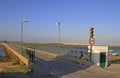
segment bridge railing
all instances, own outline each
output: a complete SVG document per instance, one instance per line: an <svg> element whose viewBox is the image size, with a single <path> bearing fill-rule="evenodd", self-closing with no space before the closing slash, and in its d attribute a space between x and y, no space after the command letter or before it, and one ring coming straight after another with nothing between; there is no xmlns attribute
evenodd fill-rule
<svg viewBox="0 0 120 78"><path fill-rule="evenodd" d="M29 59L29 55L27 53L27 49L22 47L21 46L14 43L7 43L9 47L10 47L23 56L28 59Z"/></svg>

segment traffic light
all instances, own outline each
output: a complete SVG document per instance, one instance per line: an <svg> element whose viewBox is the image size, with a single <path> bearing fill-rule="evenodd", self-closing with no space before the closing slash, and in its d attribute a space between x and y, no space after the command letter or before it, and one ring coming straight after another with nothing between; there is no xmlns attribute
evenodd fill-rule
<svg viewBox="0 0 120 78"><path fill-rule="evenodd" d="M94 35L94 28L92 26L90 29L90 37L93 37Z"/></svg>

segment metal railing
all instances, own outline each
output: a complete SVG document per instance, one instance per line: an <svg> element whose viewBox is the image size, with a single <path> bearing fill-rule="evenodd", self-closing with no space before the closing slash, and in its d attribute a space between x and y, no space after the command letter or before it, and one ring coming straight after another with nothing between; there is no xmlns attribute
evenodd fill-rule
<svg viewBox="0 0 120 78"><path fill-rule="evenodd" d="M13 49L20 54L26 58L29 59L29 55L27 53L27 49L25 47L21 47L21 46L14 43L7 43L7 45Z"/></svg>

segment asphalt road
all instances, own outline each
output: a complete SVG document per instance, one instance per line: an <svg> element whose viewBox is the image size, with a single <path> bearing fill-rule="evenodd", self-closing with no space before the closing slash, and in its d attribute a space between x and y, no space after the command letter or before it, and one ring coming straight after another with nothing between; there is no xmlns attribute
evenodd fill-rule
<svg viewBox="0 0 120 78"><path fill-rule="evenodd" d="M83 68L79 65L65 60L58 58L54 58L50 56L38 53L39 52L36 52L36 56L42 60L40 61L42 61L46 62L49 66L51 71L56 75L59 77L63 77L62 76L70 74L78 71L83 70ZM71 78L69 75L68 78ZM67 77L66 76L66 78L67 78Z"/></svg>
<svg viewBox="0 0 120 78"><path fill-rule="evenodd" d="M47 64L48 64L48 65L50 69L54 74L58 76L58 78L120 78L120 72L114 72L106 70L95 65L91 66L87 68L81 68L83 67L78 64L65 60L58 58L54 58L50 56L36 52L36 56L40 59Z"/></svg>

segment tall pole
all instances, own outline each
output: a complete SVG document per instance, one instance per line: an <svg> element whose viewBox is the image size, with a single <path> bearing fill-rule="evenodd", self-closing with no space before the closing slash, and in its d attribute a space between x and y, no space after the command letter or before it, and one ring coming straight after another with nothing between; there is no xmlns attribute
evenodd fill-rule
<svg viewBox="0 0 120 78"><path fill-rule="evenodd" d="M22 48L23 38L23 19L21 22L21 46Z"/></svg>
<svg viewBox="0 0 120 78"><path fill-rule="evenodd" d="M60 25L58 26L59 30L58 32L59 36L59 40L58 38L59 45L60 43Z"/></svg>
<svg viewBox="0 0 120 78"><path fill-rule="evenodd" d="M22 49L23 39L23 19L21 22L21 42L20 53L22 53Z"/></svg>
<svg viewBox="0 0 120 78"><path fill-rule="evenodd" d="M61 52L60 49L60 23L58 22L56 22L56 26L58 26L58 40L59 48L59 52Z"/></svg>
<svg viewBox="0 0 120 78"><path fill-rule="evenodd" d="M58 22L56 22L56 26L58 26L58 42L60 45L60 23Z"/></svg>
<svg viewBox="0 0 120 78"><path fill-rule="evenodd" d="M90 29L90 40L89 38L90 48L90 61L93 61L91 59L92 59L91 55L92 57L92 47L95 43L94 34L94 28L92 26Z"/></svg>
<svg viewBox="0 0 120 78"><path fill-rule="evenodd" d="M24 22L28 22L28 20L23 19L21 22L21 52L22 54L22 50L23 42L23 24Z"/></svg>

